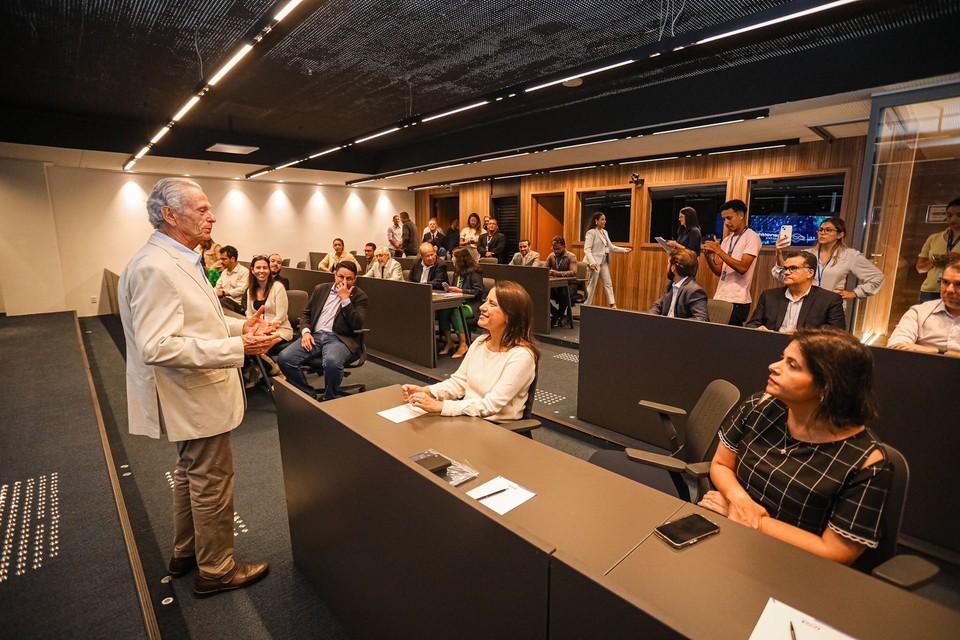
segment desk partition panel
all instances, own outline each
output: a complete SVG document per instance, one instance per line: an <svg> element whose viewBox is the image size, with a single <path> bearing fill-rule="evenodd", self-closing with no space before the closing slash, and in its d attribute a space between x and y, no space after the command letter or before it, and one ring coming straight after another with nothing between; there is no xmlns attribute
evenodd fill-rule
<svg viewBox="0 0 960 640"><path fill-rule="evenodd" d="M308 263L309 269L313 270L317 270L319 264L326 256L328 252L308 252Z"/></svg>
<svg viewBox="0 0 960 640"><path fill-rule="evenodd" d="M585 306L581 312L578 418L664 448L667 443L656 414L639 410L637 402L645 399L691 409L708 383L717 378L724 378L739 388L744 398L765 388L769 364L779 359L790 338L781 334L619 310ZM911 481L902 529L905 534L955 553L960 553L960 527L953 514L960 513L960 494L952 489L960 484L960 467L953 458L960 449L960 431L955 404L951 403L960 365L952 358L872 347L880 415L868 426L882 439L902 451L911 468Z"/></svg>
<svg viewBox="0 0 960 640"><path fill-rule="evenodd" d="M516 282L524 288L530 295L534 305L534 333L550 333L549 294L549 270L545 267L530 267L496 264L482 264L483 276L497 280L510 280Z"/></svg>
<svg viewBox="0 0 960 640"><path fill-rule="evenodd" d="M309 296L318 284L334 282L334 274L306 269L297 269L286 267L280 273L290 281L290 289L305 291Z"/></svg>
<svg viewBox="0 0 960 640"><path fill-rule="evenodd" d="M443 481L405 459L396 458L324 411L321 405L279 380L276 385L278 425L293 556L296 564L354 638L547 638L548 562L552 549L495 519Z"/></svg>
<svg viewBox="0 0 960 640"><path fill-rule="evenodd" d="M434 366L436 344L434 328L434 314L432 306L432 288L424 284L368 278L360 278L357 285L365 291L369 299L365 327L371 329L365 339L368 347L429 367Z"/></svg>

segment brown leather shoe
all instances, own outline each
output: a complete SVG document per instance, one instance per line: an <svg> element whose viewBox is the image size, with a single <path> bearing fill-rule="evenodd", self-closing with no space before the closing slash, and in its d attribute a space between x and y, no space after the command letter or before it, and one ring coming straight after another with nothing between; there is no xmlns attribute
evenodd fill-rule
<svg viewBox="0 0 960 640"><path fill-rule="evenodd" d="M237 563L232 571L218 578L205 578L198 574L195 579L194 594L198 597L207 597L225 591L243 588L252 584L265 577L269 571L268 563L245 564Z"/></svg>
<svg viewBox="0 0 960 640"><path fill-rule="evenodd" d="M197 564L195 556L180 557L182 558L171 557L168 568L169 574L173 577L179 577L191 571Z"/></svg>

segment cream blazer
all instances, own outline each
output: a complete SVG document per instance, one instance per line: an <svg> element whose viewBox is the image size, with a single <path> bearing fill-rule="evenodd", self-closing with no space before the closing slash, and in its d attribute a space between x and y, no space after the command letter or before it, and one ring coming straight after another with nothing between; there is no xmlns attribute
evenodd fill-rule
<svg viewBox="0 0 960 640"><path fill-rule="evenodd" d="M288 317L288 298L285 287L281 283L274 281L265 301L265 310L263 316L263 320L271 322L281 322L276 332L285 342L293 339L293 329ZM252 293L248 287L245 311L246 318L252 317L254 313Z"/></svg>
<svg viewBox="0 0 960 640"><path fill-rule="evenodd" d="M608 253L625 253L626 249L617 246L612 243L606 231L595 228L587 230L584 241L584 256L589 267L595 264L603 264Z"/></svg>
<svg viewBox="0 0 960 640"><path fill-rule="evenodd" d="M172 442L209 437L230 431L240 424L244 411L244 393L237 368L243 366L242 320L225 317L215 291L188 259L156 237L151 237L125 268L119 280L118 299L126 341L128 417L130 433L158 438L163 431Z"/></svg>

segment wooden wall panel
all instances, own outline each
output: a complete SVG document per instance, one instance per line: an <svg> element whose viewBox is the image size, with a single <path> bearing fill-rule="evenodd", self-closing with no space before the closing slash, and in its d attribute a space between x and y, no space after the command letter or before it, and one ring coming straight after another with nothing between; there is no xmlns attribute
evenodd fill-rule
<svg viewBox="0 0 960 640"><path fill-rule="evenodd" d="M611 260L611 270L618 307L645 311L659 296L665 284L666 266L665 254L656 244L647 242L650 212L649 189L653 187L722 182L727 183L727 197L747 200L749 179L842 172L846 174L841 215L852 229L857 208L858 192L866 137L855 137L826 142L812 142L783 148L624 165L555 174L537 175L521 178L521 235L533 235L534 194L557 193L564 195L564 233L569 249L582 258L582 241L579 237L579 191L616 188L634 188L631 240L632 254L615 254ZM489 211L489 182L460 186L461 225L470 211L477 211L481 216ZM752 287L754 299L764 290L777 284L769 273L774 261L773 249L764 249L758 260ZM717 279L703 263L698 280L711 295L715 291ZM417 192L418 222L421 209L429 210L428 191ZM642 187L634 187L628 182L635 171L646 181ZM536 246L543 256L551 248ZM601 293L597 304L607 303Z"/></svg>

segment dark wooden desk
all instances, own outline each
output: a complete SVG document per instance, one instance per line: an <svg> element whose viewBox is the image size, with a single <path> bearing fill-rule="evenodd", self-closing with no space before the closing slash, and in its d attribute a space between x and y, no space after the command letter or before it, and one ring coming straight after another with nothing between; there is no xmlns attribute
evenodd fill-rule
<svg viewBox="0 0 960 640"><path fill-rule="evenodd" d="M818 557L689 504L670 520L695 511L722 526L720 533L683 550L675 550L653 534L606 576L589 578L572 562L554 572L561 585L551 587L551 630L563 630L555 637L582 638L586 630L594 637L682 637L719 639L746 639L751 634L770 596L857 638L955 638L960 628L960 614L849 568ZM578 619L570 607L585 602L593 606L589 620Z"/></svg>

